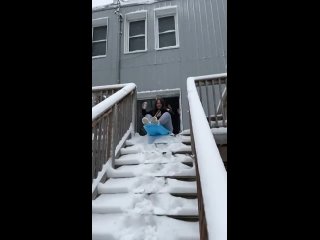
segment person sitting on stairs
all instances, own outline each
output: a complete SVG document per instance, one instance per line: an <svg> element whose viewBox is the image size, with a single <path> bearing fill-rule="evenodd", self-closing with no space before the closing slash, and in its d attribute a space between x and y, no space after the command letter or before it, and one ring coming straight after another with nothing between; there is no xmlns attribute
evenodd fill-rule
<svg viewBox="0 0 320 240"><path fill-rule="evenodd" d="M160 124L167 129L172 133L173 129L172 121L171 116L168 109L165 107L165 103L163 99L161 98L157 98L155 104L154 109L148 112L146 110L147 106L147 102L142 103L142 116L143 116L142 120L143 124L153 123L154 124Z"/></svg>

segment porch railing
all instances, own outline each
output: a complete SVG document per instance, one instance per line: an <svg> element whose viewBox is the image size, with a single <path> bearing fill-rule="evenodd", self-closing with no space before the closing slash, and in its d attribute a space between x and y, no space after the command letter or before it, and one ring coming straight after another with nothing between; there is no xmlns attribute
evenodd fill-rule
<svg viewBox="0 0 320 240"><path fill-rule="evenodd" d="M98 104L107 98L115 93L126 85L127 84L118 84L114 85L110 85L98 86L92 87L92 107Z"/></svg>
<svg viewBox="0 0 320 240"><path fill-rule="evenodd" d="M194 155L196 164L197 185L200 237L201 240L227 240L227 174L221 157L214 138L211 132L210 126L218 126L211 123L210 110L214 113L215 122L218 122L218 106L216 105L212 109L212 103L217 98L209 98L208 90L207 86L211 85L213 89L216 83L221 84L226 82L227 74L218 74L196 77L189 77L187 80L187 85L189 108L191 141L192 151ZM221 114L222 126L226 126L226 113L221 100ZM207 108L207 114L199 98L206 99L205 103ZM203 98L201 86L206 86L205 90L206 98ZM223 101L223 91L221 86L220 96ZM198 95L197 86L201 88Z"/></svg>
<svg viewBox="0 0 320 240"><path fill-rule="evenodd" d="M98 175L99 171L101 171L104 164L110 159L112 162L112 166L114 166L114 160L116 156L116 149L121 139L129 134L134 134L136 127L136 85L132 83L126 84L102 86L93 88L93 95L97 96L95 99L100 102L94 105L92 109L92 182ZM107 97L103 100L104 93Z"/></svg>
<svg viewBox="0 0 320 240"><path fill-rule="evenodd" d="M227 74L219 74L219 77L210 78L202 77L196 79L195 83L199 96L209 124L211 128L214 127L227 127Z"/></svg>

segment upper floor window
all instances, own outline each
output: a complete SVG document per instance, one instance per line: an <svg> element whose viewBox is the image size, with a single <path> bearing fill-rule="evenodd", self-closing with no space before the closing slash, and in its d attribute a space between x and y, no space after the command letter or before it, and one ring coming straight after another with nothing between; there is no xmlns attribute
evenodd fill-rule
<svg viewBox="0 0 320 240"><path fill-rule="evenodd" d="M178 28L176 9L176 7L163 7L165 8L161 8L155 9L155 30L156 48L157 50L164 49L179 47Z"/></svg>
<svg viewBox="0 0 320 240"><path fill-rule="evenodd" d="M105 57L107 53L107 47L108 39L107 41L108 35L108 20L107 16L102 18L97 18L92 20L92 58L103 57Z"/></svg>
<svg viewBox="0 0 320 240"><path fill-rule="evenodd" d="M142 52L147 50L147 22L146 20L147 16L146 11L140 11L138 12L137 12L126 14L125 19L125 26L124 43L125 43L124 47L124 51L125 53L129 53Z"/></svg>
<svg viewBox="0 0 320 240"><path fill-rule="evenodd" d="M93 27L92 47L92 56L104 56L106 55L107 45L107 26L101 26L97 27Z"/></svg>
<svg viewBox="0 0 320 240"><path fill-rule="evenodd" d="M129 25L129 52L140 50L144 50L146 49L145 38L145 20L141 20L139 21L130 22Z"/></svg>

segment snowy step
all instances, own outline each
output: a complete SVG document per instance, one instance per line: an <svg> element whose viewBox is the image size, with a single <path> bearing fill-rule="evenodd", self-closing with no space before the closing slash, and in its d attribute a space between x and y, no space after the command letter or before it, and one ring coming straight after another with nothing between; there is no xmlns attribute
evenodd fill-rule
<svg viewBox="0 0 320 240"><path fill-rule="evenodd" d="M195 177L196 175L195 168L195 164L191 167L179 162L175 163L159 164L149 164L129 165L125 165L120 167L116 169L110 168L107 169L107 174L109 178L122 178L140 176L156 176L160 177L175 176Z"/></svg>
<svg viewBox="0 0 320 240"><path fill-rule="evenodd" d="M129 154L133 154L138 153L143 151L143 147L142 149L141 146L137 145L138 146L130 146L125 148L121 148L120 150L120 154L122 155Z"/></svg>
<svg viewBox="0 0 320 240"><path fill-rule="evenodd" d="M183 216L198 216L198 206L197 199L187 199L173 196L168 193L154 194L143 194L123 193L118 194L102 194L92 201L92 213L104 214L111 213L120 213L124 212L126 213L149 214L160 215Z"/></svg>
<svg viewBox="0 0 320 240"><path fill-rule="evenodd" d="M130 146L123 148L120 149L120 153L121 155L132 154L147 152L159 152L161 153L170 151L173 153L192 153L191 146L183 144L182 142L178 142L176 143L169 143L171 144L163 143L157 143L146 145L138 145Z"/></svg>
<svg viewBox="0 0 320 240"><path fill-rule="evenodd" d="M174 153L187 153L191 154L192 152L191 146L190 145L186 145L182 143L178 143L176 144L170 144L172 145L168 146L168 149Z"/></svg>
<svg viewBox="0 0 320 240"><path fill-rule="evenodd" d="M211 126L214 126L223 127L223 121L221 120L217 120L219 121L209 121L211 122ZM227 120L225 120L225 125L227 125Z"/></svg>
<svg viewBox="0 0 320 240"><path fill-rule="evenodd" d="M180 135L179 138L180 138L182 143L186 143L190 144L191 142L191 136L186 136Z"/></svg>
<svg viewBox="0 0 320 240"><path fill-rule="evenodd" d="M227 134L227 127L220 127L218 128L211 128L211 131L214 135L219 134ZM187 130L184 130L179 134L182 138L183 136L181 135L190 136L190 129L185 129Z"/></svg>
<svg viewBox="0 0 320 240"><path fill-rule="evenodd" d="M155 239L160 240L200 240L199 231L199 222L188 222L174 219L164 216L145 215L135 214L92 214L92 240L133 240Z"/></svg>
<svg viewBox="0 0 320 240"><path fill-rule="evenodd" d="M162 177L142 176L143 177L121 178L112 178L108 179L105 183L100 183L98 186L98 193L102 194L113 193L149 193L147 194L154 193L169 193L191 195L196 195L197 191L196 181L187 182L189 181L180 181L175 179L171 179Z"/></svg>
<svg viewBox="0 0 320 240"><path fill-rule="evenodd" d="M140 164L145 163L143 164L154 163L172 163L177 162L192 163L193 159L188 155L184 154L179 154L173 155L172 152L168 151L169 152L149 152L130 154L123 155L121 156L117 159L115 159L115 164L118 165L122 165L129 164L127 165L134 164Z"/></svg>

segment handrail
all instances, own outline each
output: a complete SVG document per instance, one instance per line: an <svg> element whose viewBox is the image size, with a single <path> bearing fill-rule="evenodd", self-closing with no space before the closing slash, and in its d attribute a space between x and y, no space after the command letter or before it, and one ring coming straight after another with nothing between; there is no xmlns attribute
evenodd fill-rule
<svg viewBox="0 0 320 240"><path fill-rule="evenodd" d="M196 86L196 81L207 80L213 80L227 77L226 73L218 74L195 77L189 77L187 80L187 85L188 99L190 111L190 125L192 145L192 149L196 159L198 190L199 219L200 229L200 239L221 240L227 240L227 174L221 157L207 120L207 118L199 97Z"/></svg>
<svg viewBox="0 0 320 240"><path fill-rule="evenodd" d="M204 110L206 114L208 122L211 127L227 127L227 74L216 74L214 75L201 76L195 78L195 84L198 91L201 103Z"/></svg>
<svg viewBox="0 0 320 240"><path fill-rule="evenodd" d="M98 104L122 88L126 86L126 84L115 84L113 85L108 85L96 86L92 87L92 107Z"/></svg>
<svg viewBox="0 0 320 240"><path fill-rule="evenodd" d="M104 165L110 158L112 161L112 166L114 166L114 160L117 153L118 145L124 142L123 138L127 138L129 134L133 135L136 127L136 97L137 99L136 85L132 83L127 83L127 84L103 86L98 87L93 87L93 92L97 91L99 96L101 96L101 91L110 90L113 95L110 95L104 100L92 107L92 176L93 190L99 180Z"/></svg>
<svg viewBox="0 0 320 240"><path fill-rule="evenodd" d="M128 84L116 84L112 85L108 85L96 86L92 87L92 92L104 90L106 90L120 88L124 87Z"/></svg>
<svg viewBox="0 0 320 240"><path fill-rule="evenodd" d="M123 98L129 93L136 88L136 85L133 83L130 83L126 84L122 84L125 86L118 91L109 97L105 100L96 105L92 108L92 121L93 121L97 118L104 112L110 109L114 104L118 102Z"/></svg>

